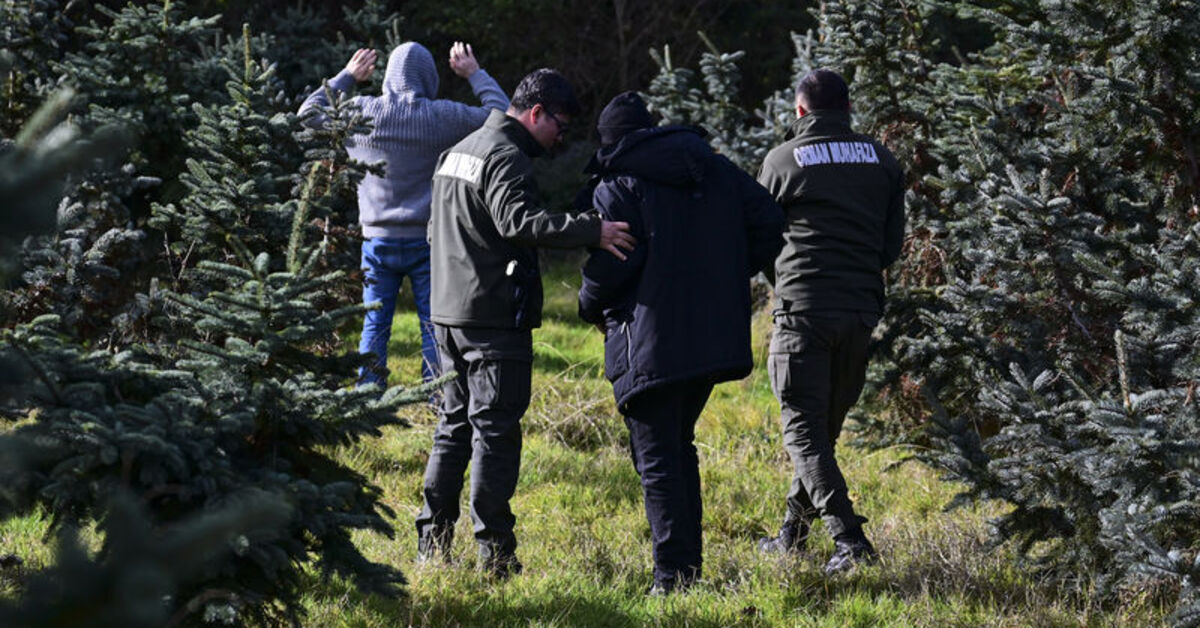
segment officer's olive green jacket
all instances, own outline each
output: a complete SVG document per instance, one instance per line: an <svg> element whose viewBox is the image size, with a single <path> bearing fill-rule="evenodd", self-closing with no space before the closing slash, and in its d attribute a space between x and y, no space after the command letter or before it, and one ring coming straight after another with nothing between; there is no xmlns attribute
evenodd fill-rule
<svg viewBox="0 0 1200 628"><path fill-rule="evenodd" d="M780 309L793 312L818 310L881 313L884 301L883 270L900 256L905 231L904 202L905 187L903 172L894 156L875 139L851 131L849 111L816 110L796 120L794 137L768 153L757 180L769 191L786 213L785 244L775 263L775 289Z"/></svg>
<svg viewBox="0 0 1200 628"><path fill-rule="evenodd" d="M543 298L536 246L572 247L598 244L601 220L597 214L574 215L545 208L533 176L533 159L545 152L519 121L502 112L493 110L482 127L441 155L433 178L429 239L431 247L431 321L444 326L526 329L540 326Z"/></svg>

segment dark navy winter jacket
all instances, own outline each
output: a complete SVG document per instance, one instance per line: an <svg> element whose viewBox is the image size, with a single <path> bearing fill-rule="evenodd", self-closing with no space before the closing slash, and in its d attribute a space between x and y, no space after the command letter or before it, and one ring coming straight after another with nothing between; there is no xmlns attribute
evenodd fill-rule
<svg viewBox="0 0 1200 628"><path fill-rule="evenodd" d="M783 212L764 188L709 146L702 131L692 127L670 126L638 130L599 150L587 169L598 177L592 199L595 208L608 220L628 222L638 244L623 262L604 250L593 250L584 267L578 309L583 320L606 326L605 370L620 408L641 391L678 381L703 378L714 383L744 377L751 369L749 277L770 265L782 247Z"/></svg>

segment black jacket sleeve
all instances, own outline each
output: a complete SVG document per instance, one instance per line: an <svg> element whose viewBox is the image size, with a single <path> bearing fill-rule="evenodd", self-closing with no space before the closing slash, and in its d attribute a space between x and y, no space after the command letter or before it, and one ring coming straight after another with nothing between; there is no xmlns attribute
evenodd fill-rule
<svg viewBox="0 0 1200 628"><path fill-rule="evenodd" d="M597 186L593 197L595 207L605 220L629 223L631 233L637 240L634 249L626 253L628 258L624 262L608 251L600 249L592 249L582 271L582 284L579 295L579 314L582 319L592 324L604 322L603 312L617 303L628 291L636 289L637 281L645 262L649 244L646 238L638 194L631 179L618 178L604 181Z"/></svg>

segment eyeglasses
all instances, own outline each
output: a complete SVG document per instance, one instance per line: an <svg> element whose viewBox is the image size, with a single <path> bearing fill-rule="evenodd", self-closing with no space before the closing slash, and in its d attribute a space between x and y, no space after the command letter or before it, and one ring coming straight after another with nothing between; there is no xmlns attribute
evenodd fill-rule
<svg viewBox="0 0 1200 628"><path fill-rule="evenodd" d="M554 122L558 130L557 136L562 137L571 129L569 123L565 123L561 120L552 112L549 109L543 108L543 110Z"/></svg>

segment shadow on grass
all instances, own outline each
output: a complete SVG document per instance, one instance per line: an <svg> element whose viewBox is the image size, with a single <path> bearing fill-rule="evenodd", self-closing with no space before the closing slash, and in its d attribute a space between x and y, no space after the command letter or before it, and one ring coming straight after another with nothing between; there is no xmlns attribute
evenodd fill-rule
<svg viewBox="0 0 1200 628"><path fill-rule="evenodd" d="M642 626L642 621L617 608L611 603L587 594L568 591L551 593L533 593L537 599L522 597L502 584L470 583L455 592L460 595L436 595L438 591L428 591L435 597L415 597L409 594L396 599L362 594L344 582L325 582L315 579L309 593L316 605L324 607L354 609L340 620L346 625L469 626L523 626L548 622L556 625L577 626ZM719 626L716 622L688 621L690 626Z"/></svg>
<svg viewBox="0 0 1200 628"><path fill-rule="evenodd" d="M438 600L428 608L414 608L411 618L414 625L437 626L461 625L466 626L526 626L536 623L548 623L567 626L642 626L642 622L609 604L581 595L566 593L554 593L536 599L523 599L507 602L499 594L492 599L497 603L479 603L459 598Z"/></svg>
<svg viewBox="0 0 1200 628"><path fill-rule="evenodd" d="M804 564L803 574L790 585L782 600L789 607L804 607L817 614L834 613L846 600L864 597L874 599L886 596L912 603L933 600L959 600L969 608L985 615L1023 617L1043 626L1078 626L1081 617L1099 611L1120 610L1115 606L1100 608L1081 591L1075 592L1033 581L1031 575L1014 572L1014 567L999 562L980 564L978 558L959 557L962 561L950 565L949 556L932 553L925 559L890 562L885 551L882 563L837 576L825 577L822 572L824 554L794 560L794 564ZM965 623L953 625L974 625L973 621L964 619Z"/></svg>
<svg viewBox="0 0 1200 628"><path fill-rule="evenodd" d="M428 454L401 457L384 454L376 454L368 457L364 456L364 462L359 466L360 470L365 471L370 474L389 475L395 474L402 475L417 473L423 473L428 461Z"/></svg>

